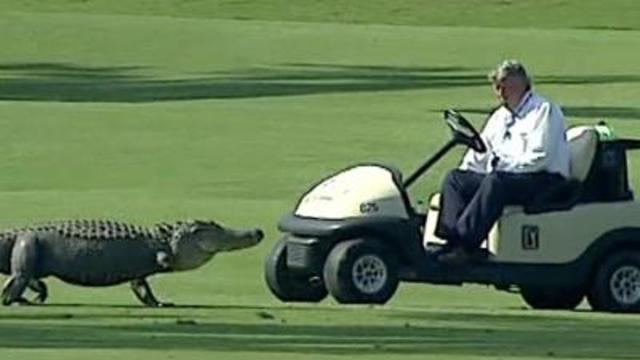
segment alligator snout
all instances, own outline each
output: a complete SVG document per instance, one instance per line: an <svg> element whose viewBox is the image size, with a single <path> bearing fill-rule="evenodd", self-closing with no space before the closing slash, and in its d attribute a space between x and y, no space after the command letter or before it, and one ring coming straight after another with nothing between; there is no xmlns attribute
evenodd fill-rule
<svg viewBox="0 0 640 360"><path fill-rule="evenodd" d="M239 248L251 247L259 244L264 237L264 233L261 229L257 228L249 229L244 231L244 235L242 235L233 242L236 243L232 246Z"/></svg>

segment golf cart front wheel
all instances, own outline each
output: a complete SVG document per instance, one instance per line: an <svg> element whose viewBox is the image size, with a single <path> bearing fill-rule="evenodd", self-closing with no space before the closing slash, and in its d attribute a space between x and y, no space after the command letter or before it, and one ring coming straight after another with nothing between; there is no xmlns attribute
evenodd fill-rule
<svg viewBox="0 0 640 360"><path fill-rule="evenodd" d="M397 275L396 262L392 252L379 241L374 239L356 239L338 243L330 252L325 263L323 278L329 292L339 303L359 303L382 304L387 302L393 295L397 289L399 281Z"/></svg>
<svg viewBox="0 0 640 360"><path fill-rule="evenodd" d="M571 310L576 308L582 301L584 297L584 291L575 289L559 289L536 287L532 287L523 287L519 290L523 299L531 308L536 309L561 310Z"/></svg>
<svg viewBox="0 0 640 360"><path fill-rule="evenodd" d="M597 270L592 286L587 298L592 308L597 311L622 312L626 312L635 313L640 312L640 252L635 251L617 253L601 264Z"/></svg>
<svg viewBox="0 0 640 360"><path fill-rule="evenodd" d="M312 282L308 276L304 276L293 273L287 268L287 243L286 237L279 240L268 256L265 265L265 279L268 287L275 296L282 301L289 302L319 302L327 296L327 291L322 282Z"/></svg>

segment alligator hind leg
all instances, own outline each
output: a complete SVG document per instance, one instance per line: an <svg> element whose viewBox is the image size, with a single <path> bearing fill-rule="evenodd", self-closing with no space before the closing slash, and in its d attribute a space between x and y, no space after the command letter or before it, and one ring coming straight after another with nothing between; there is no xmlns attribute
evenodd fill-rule
<svg viewBox="0 0 640 360"><path fill-rule="evenodd" d="M2 305L11 305L12 303L23 304L29 304L29 301L25 298L22 295L27 285L27 281L22 278L14 277L12 274L7 280L3 286L1 297L2 299Z"/></svg>
<svg viewBox="0 0 640 360"><path fill-rule="evenodd" d="M163 303L158 301L154 295L147 281L143 278L144 279L137 279L130 282L131 288L138 299L144 304L148 306L155 307L169 307L175 305L171 303Z"/></svg>
<svg viewBox="0 0 640 360"><path fill-rule="evenodd" d="M11 273L4 285L1 296L3 305L9 305L14 302L23 303L28 302L23 298L23 294L33 277L37 252L37 240L35 234L31 232L19 234L13 246L11 257Z"/></svg>
<svg viewBox="0 0 640 360"><path fill-rule="evenodd" d="M35 279L36 280L31 280L27 283L27 287L36 293L36 295L31 302L24 297L20 296L16 297L13 301L9 301L9 296L5 295L5 291L3 288L2 299L3 305L8 305L12 303L16 303L24 305L28 305L33 303L37 304L41 304L45 302L48 296L48 290L46 285L43 281ZM4 288L7 289L7 293L10 288L18 288L23 285L16 283L17 279L15 278L9 278L5 284Z"/></svg>
<svg viewBox="0 0 640 360"><path fill-rule="evenodd" d="M28 284L28 288L35 292L36 292L36 296L34 297L33 302L36 303L41 304L45 302L48 296L48 290L46 285L43 281L36 279L32 279Z"/></svg>

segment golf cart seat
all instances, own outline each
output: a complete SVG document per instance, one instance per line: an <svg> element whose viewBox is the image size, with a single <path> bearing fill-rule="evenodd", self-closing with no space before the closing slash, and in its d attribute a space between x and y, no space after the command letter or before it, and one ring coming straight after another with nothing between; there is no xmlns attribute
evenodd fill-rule
<svg viewBox="0 0 640 360"><path fill-rule="evenodd" d="M551 211L567 210L574 206L579 200L582 193L583 185L591 169L596 152L598 141L598 134L594 127L590 126L578 126L568 129L566 133L570 151L570 175L568 180L543 192L534 199L531 204L524 207L524 213L533 214Z"/></svg>

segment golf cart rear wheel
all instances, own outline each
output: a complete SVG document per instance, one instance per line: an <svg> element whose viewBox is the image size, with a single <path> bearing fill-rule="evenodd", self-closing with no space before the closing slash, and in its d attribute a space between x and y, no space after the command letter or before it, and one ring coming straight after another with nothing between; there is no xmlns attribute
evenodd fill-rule
<svg viewBox="0 0 640 360"><path fill-rule="evenodd" d="M612 256L598 267L590 292L587 296L589 303L594 310L598 311L621 312L631 312L635 313L640 312L640 252L636 251L630 251L628 252L621 252Z"/></svg>
<svg viewBox="0 0 640 360"><path fill-rule="evenodd" d="M536 309L563 310L571 310L576 308L582 301L584 297L584 291L572 289L548 289L540 287L522 287L520 290L522 298L531 308Z"/></svg>
<svg viewBox="0 0 640 360"><path fill-rule="evenodd" d="M265 279L269 289L276 297L282 301L289 302L319 302L327 296L327 291L321 281L312 282L309 277L295 274L288 270L287 265L287 255L286 236L278 241L267 258L265 264Z"/></svg>
<svg viewBox="0 0 640 360"><path fill-rule="evenodd" d="M330 252L325 263L323 278L329 292L339 303L361 303L382 304L387 302L394 294L398 286L397 268L395 258L392 252L379 241L375 239L356 239L338 243Z"/></svg>

